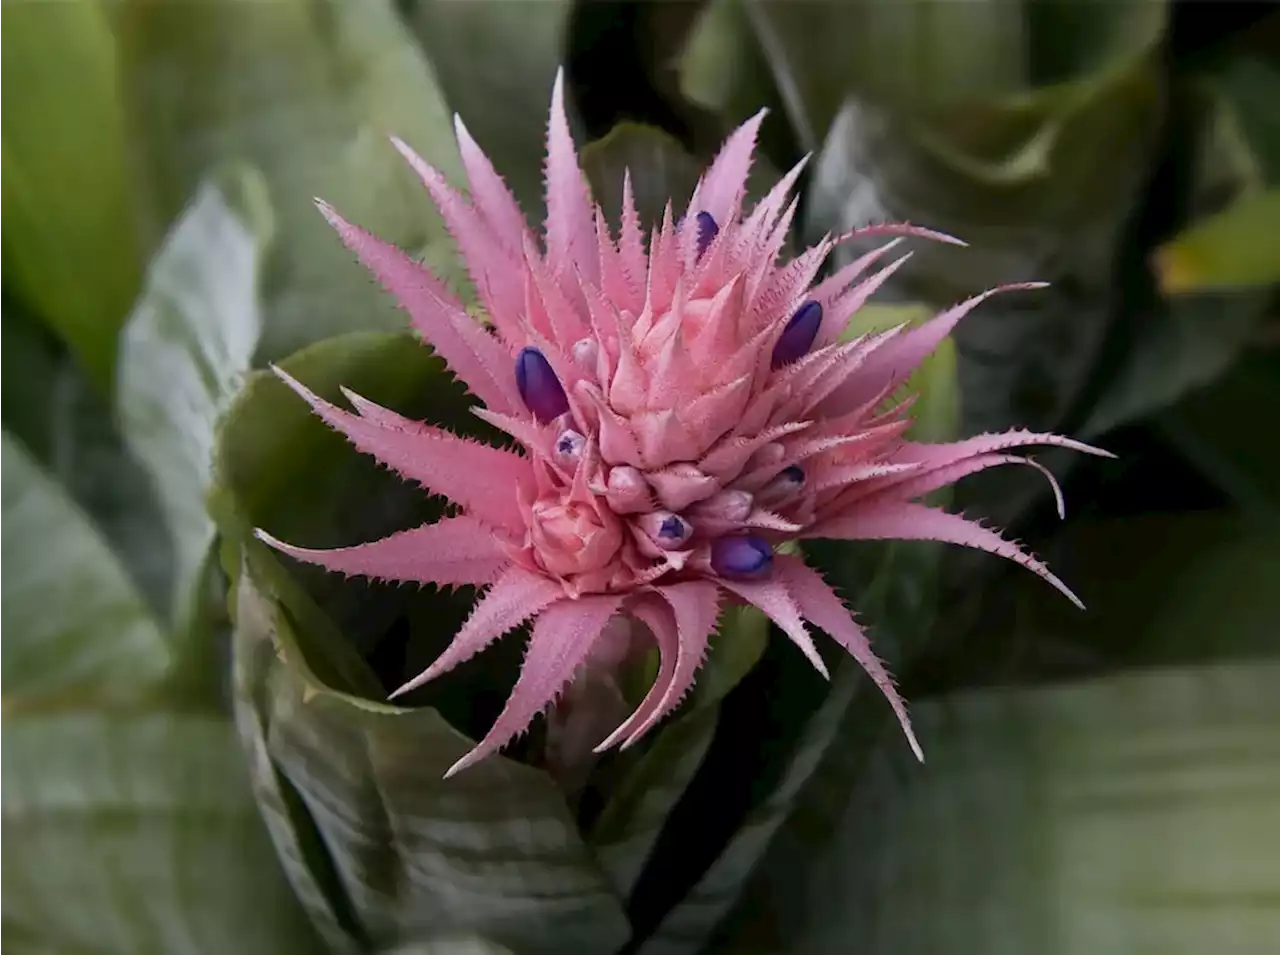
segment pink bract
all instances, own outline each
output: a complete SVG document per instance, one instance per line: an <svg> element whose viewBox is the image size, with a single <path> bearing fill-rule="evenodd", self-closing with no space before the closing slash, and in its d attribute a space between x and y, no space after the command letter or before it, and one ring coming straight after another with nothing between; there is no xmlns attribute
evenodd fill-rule
<svg viewBox="0 0 1280 955"><path fill-rule="evenodd" d="M286 544L259 530L261 539L289 555L347 575L487 588L444 654L394 696L439 676L532 619L524 666L505 707L484 739L449 771L449 775L502 748L526 729L598 652L601 635L618 614L642 622L660 650L659 675L638 708L597 749L631 745L676 708L693 686L725 600L749 602L765 613L825 675L806 621L825 632L856 659L885 694L918 756L920 752L895 685L840 596L800 557L773 551L793 539L929 539L978 548L1018 561L1079 602L1044 565L996 532L916 500L968 474L1003 463L1034 463L1008 450L1029 445L1059 445L1094 454L1106 453L1064 437L1013 430L939 445L905 440L909 401L894 401L900 384L968 312L993 293L1037 285L1012 285L969 299L919 326L840 341L850 316L907 258L873 269L898 238L814 284L838 237L826 239L792 259L781 258L796 205L790 194L803 162L748 212L742 205L761 113L732 133L677 221L670 207L646 244L626 179L620 236L614 238L580 171L558 76L553 93L546 159L547 221L540 243L490 162L458 120L456 134L471 188L469 201L402 142L394 141L435 201L463 255L491 325L478 323L445 284L403 252L346 221L323 202L319 207L348 246L410 314L413 326L484 405L475 414L513 437L518 451L472 442L345 392L354 413L331 404L276 369L321 418L365 453L460 507L459 515L358 546L319 551ZM904 225L867 228L852 235L915 236L963 244L931 231Z"/></svg>

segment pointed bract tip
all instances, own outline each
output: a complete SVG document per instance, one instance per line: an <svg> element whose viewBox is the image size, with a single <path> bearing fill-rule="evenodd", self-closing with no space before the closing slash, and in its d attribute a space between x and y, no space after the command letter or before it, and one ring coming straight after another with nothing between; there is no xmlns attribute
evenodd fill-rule
<svg viewBox="0 0 1280 955"><path fill-rule="evenodd" d="M883 236L909 237L920 238L961 247L968 247L968 243L960 238L935 230L913 225L909 223L882 223L859 227L843 233L836 237L834 241L837 245L852 241Z"/></svg>
<svg viewBox="0 0 1280 955"><path fill-rule="evenodd" d="M564 91L564 66L558 66L553 84L552 99L552 108L563 107Z"/></svg>
<svg viewBox="0 0 1280 955"><path fill-rule="evenodd" d="M253 536L260 541L275 549L279 549L283 546L283 542L276 538L268 532L261 528L254 528L253 532Z"/></svg>
<svg viewBox="0 0 1280 955"><path fill-rule="evenodd" d="M469 766L475 761L469 759L465 756L456 762L443 774L442 779L446 780L449 779Z"/></svg>
<svg viewBox="0 0 1280 955"><path fill-rule="evenodd" d="M322 198L318 197L313 197L313 203L317 209L330 225L338 229L343 223L342 219L331 204Z"/></svg>
<svg viewBox="0 0 1280 955"><path fill-rule="evenodd" d="M716 573L729 578L750 578L762 575L771 568L773 557L772 549L766 541L754 535L724 536L713 542L711 549L711 564Z"/></svg>
<svg viewBox="0 0 1280 955"><path fill-rule="evenodd" d="M909 726L904 728L910 746L919 763L924 764L925 758L923 750L916 737L912 729Z"/></svg>
<svg viewBox="0 0 1280 955"><path fill-rule="evenodd" d="M395 135L390 135L389 139L393 146L410 165L417 171L430 167L416 152L406 141Z"/></svg>

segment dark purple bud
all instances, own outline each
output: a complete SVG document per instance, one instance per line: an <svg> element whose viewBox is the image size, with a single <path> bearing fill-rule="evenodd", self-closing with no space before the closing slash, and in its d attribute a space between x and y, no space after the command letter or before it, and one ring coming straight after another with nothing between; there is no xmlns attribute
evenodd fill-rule
<svg viewBox="0 0 1280 955"><path fill-rule="evenodd" d="M550 364L542 353L536 348L529 346L521 350L516 360L516 382L523 401L539 420L545 423L553 420L569 410L568 402L563 388Z"/></svg>
<svg viewBox="0 0 1280 955"><path fill-rule="evenodd" d="M712 568L720 575L726 577L751 577L758 576L768 571L771 566L773 554L770 545L760 538L753 535L720 537L712 543L711 558Z"/></svg>
<svg viewBox="0 0 1280 955"><path fill-rule="evenodd" d="M791 484L798 486L803 484L805 480L805 473L803 469L795 464L781 471L779 477Z"/></svg>
<svg viewBox="0 0 1280 955"><path fill-rule="evenodd" d="M821 325L823 314L823 307L816 301L808 301L798 309L788 322L773 351L771 365L775 369L794 362L803 357L812 346Z"/></svg>
<svg viewBox="0 0 1280 955"><path fill-rule="evenodd" d="M668 540L683 540L686 536L686 526L684 522L680 517L673 515L664 519L659 528L658 535L660 538Z"/></svg>
<svg viewBox="0 0 1280 955"><path fill-rule="evenodd" d="M696 250L699 257L704 253L718 234L719 227L712 215L707 212L703 211L696 214L697 230Z"/></svg>

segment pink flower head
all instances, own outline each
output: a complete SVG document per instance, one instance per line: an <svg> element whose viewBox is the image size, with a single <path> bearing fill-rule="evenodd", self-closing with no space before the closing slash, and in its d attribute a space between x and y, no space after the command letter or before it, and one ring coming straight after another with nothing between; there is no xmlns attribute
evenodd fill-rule
<svg viewBox="0 0 1280 955"><path fill-rule="evenodd" d="M620 236L614 237L579 168L557 77L548 131L546 232L539 243L498 174L459 120L457 138L471 187L469 201L402 142L394 142L429 190L463 255L492 327L477 323L442 282L404 253L319 205L342 239L410 314L413 325L484 405L473 413L513 437L517 450L487 446L408 418L345 391L355 413L330 404L278 369L277 374L357 448L459 506L459 515L358 546L319 551L288 545L259 530L261 539L293 557L350 575L487 588L443 655L396 693L404 693L450 670L526 621L534 621L521 675L490 732L449 774L492 754L518 736L592 658L608 622L622 614L643 622L660 650L660 671L642 703L597 749L632 745L681 702L691 688L726 598L758 606L825 676L826 670L805 621L825 632L856 659L885 693L918 756L903 701L843 601L801 557L777 552L778 545L797 539L930 539L979 548L1016 560L1079 602L1044 565L996 532L916 500L973 472L1002 463L1034 463L1008 450L1040 443L1105 454L1064 437L1017 431L936 445L906 440L908 402L893 402L896 389L967 312L997 290L963 302L922 325L840 341L849 317L907 258L865 275L898 239L814 283L837 239L827 238L793 259L780 258L796 206L788 196L802 168L797 166L748 212L743 192L762 112L732 133L677 221L670 207L646 244L626 179ZM853 233L918 236L963 244L911 226L884 226Z"/></svg>

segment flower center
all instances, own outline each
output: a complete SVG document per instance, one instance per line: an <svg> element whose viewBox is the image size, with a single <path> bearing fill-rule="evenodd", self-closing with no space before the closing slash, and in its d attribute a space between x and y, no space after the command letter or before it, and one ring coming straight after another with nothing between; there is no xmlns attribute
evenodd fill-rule
<svg viewBox="0 0 1280 955"><path fill-rule="evenodd" d="M548 572L564 577L591 572L607 566L614 558L622 544L622 530L616 518L606 510L580 501L541 500L533 506L530 532L537 559Z"/></svg>

